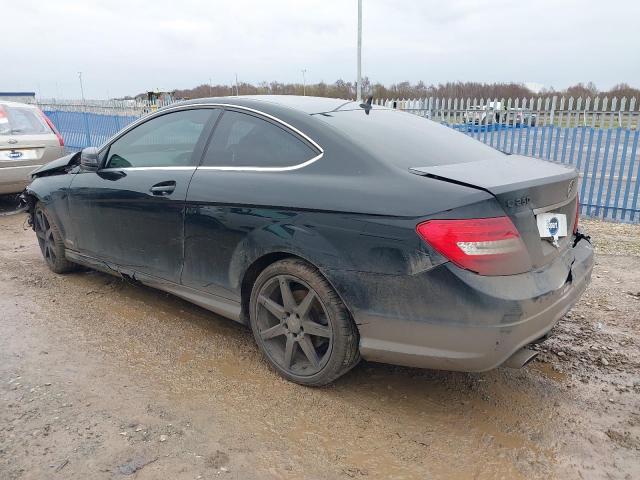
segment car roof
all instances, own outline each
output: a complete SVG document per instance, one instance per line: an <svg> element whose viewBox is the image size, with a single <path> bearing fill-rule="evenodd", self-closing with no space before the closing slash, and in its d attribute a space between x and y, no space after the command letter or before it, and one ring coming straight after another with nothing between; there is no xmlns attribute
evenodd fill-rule
<svg viewBox="0 0 640 480"><path fill-rule="evenodd" d="M352 100L321 97L286 95L244 95L242 96L234 96L205 98L201 98L180 102L183 104L230 104L245 105L247 101L254 105L261 104L268 106L273 106L286 107L307 114L315 114L336 111L359 109L361 108L358 103ZM383 107L373 106L378 109Z"/></svg>
<svg viewBox="0 0 640 480"><path fill-rule="evenodd" d="M344 145L344 139L366 155L367 165L372 166L372 159L377 159L377 163L407 171L411 167L426 165L431 166L466 162L469 158L494 156L500 153L468 136L415 114L375 105L369 111L355 101L317 97L276 95L272 96L259 95L234 97L202 98L184 102L179 105L225 105L251 108L276 117L300 130L325 148L331 145Z"/></svg>
<svg viewBox="0 0 640 480"><path fill-rule="evenodd" d="M6 106L9 107L14 107L31 108L33 109L38 108L34 105L20 102L7 101L7 100L0 99L0 105Z"/></svg>

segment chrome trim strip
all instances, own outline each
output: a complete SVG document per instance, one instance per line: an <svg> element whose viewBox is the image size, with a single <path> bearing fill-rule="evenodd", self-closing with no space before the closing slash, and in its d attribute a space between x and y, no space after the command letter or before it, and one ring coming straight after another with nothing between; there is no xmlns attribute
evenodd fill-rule
<svg viewBox="0 0 640 480"><path fill-rule="evenodd" d="M193 103L195 104L181 105L172 107L168 107L143 117L129 125L123 130L112 137L99 148L99 153L108 145L128 132L139 125L158 116L171 111L187 110L191 107L208 107L212 108L219 107L225 108L226 107L252 112L270 119L277 123L298 134L314 146L320 153L316 156L300 164L286 167L244 167L222 166L210 167L204 166L197 169L209 170L232 171L280 172L296 170L310 165L323 157L324 153L324 149L310 137L295 127L280 119L264 112L252 108L226 103ZM129 167L127 169L180 169L188 167ZM126 169L108 168L101 171L118 170L124 170Z"/></svg>
<svg viewBox="0 0 640 480"><path fill-rule="evenodd" d="M575 200L576 196L575 195L564 201L554 204L543 207L538 208L533 210L534 215L537 215L541 213L545 213L555 209L558 208L562 207L570 203Z"/></svg>
<svg viewBox="0 0 640 480"><path fill-rule="evenodd" d="M187 166L183 167L177 166L165 166L167 167L159 166L154 166L150 167L122 167L124 168L111 167L98 170L101 172L118 171L143 171L152 170L187 171L193 171L197 168L194 166Z"/></svg>
<svg viewBox="0 0 640 480"><path fill-rule="evenodd" d="M305 162L293 166L283 167L253 167L249 166L245 167L219 166L202 166L198 167L198 170L208 170L231 171L244 171L267 172L280 172L296 170L307 166L313 163L323 157L323 153L320 154Z"/></svg>

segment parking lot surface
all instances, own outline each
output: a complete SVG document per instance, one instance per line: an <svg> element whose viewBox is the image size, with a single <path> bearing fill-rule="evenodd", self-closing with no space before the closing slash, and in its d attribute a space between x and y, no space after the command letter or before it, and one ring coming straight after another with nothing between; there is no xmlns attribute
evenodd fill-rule
<svg viewBox="0 0 640 480"><path fill-rule="evenodd" d="M594 237L597 254L593 283L581 301L556 327L554 337L540 346L540 357L523 370L500 369L479 374L430 371L363 363L328 388L309 389L281 380L261 358L249 330L172 296L96 272L85 271L62 276L51 273L42 261L33 232L25 226L26 215L0 216L0 479L100 479L123 478L150 479L388 478L393 479L456 478L494 479L555 478L640 478L640 226L583 222Z"/></svg>

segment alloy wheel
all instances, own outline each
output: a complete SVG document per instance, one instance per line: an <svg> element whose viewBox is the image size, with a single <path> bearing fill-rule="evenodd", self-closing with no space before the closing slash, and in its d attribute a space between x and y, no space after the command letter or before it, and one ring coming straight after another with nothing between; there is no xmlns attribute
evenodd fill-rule
<svg viewBox="0 0 640 480"><path fill-rule="evenodd" d="M277 275L267 280L260 290L257 299L256 312L258 336L267 354L279 367L292 374L300 376L307 376L316 374L325 366L331 354L334 334L331 319L324 304L315 290L299 278L289 275Z"/></svg>
<svg viewBox="0 0 640 480"><path fill-rule="evenodd" d="M42 254L46 262L52 267L56 261L55 241L52 228L46 216L42 210L37 210L35 214L35 231Z"/></svg>

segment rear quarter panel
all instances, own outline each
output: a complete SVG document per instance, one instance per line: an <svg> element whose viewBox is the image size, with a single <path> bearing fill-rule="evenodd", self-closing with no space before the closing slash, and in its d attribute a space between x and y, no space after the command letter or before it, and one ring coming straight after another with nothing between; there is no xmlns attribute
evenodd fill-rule
<svg viewBox="0 0 640 480"><path fill-rule="evenodd" d="M406 176L369 174L355 175L325 175L315 164L300 171L286 172L237 172L197 170L189 188L185 218L185 262L182 277L182 284L238 301L243 277L248 267L265 255L272 253L289 253L305 259L322 270L329 279L332 271L361 271L384 275L409 275L431 268L435 263L442 262L416 235L415 226L429 215L438 214L445 218L455 215L476 214L479 210L490 216L500 209L493 197L486 192L423 178L407 172ZM467 212L450 210L461 205L475 205L475 210Z"/></svg>

